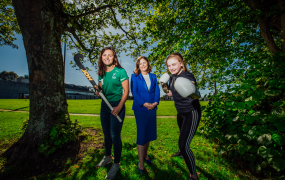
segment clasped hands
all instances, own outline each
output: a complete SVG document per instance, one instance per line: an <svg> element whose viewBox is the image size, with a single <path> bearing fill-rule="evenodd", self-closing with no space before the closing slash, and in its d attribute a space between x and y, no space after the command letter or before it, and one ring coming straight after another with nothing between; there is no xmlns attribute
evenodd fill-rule
<svg viewBox="0 0 285 180"><path fill-rule="evenodd" d="M149 110L151 110L155 108L158 103L156 102L152 103L153 104L149 103L144 103L143 106L147 108Z"/></svg>

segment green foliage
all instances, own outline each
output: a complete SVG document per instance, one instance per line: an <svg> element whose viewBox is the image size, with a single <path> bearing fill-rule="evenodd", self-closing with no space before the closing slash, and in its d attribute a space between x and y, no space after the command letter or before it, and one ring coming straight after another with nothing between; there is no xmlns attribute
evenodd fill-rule
<svg viewBox="0 0 285 180"><path fill-rule="evenodd" d="M51 131L47 137L42 142L39 147L39 151L47 156L71 141L76 141L78 133L80 132L81 128L76 119L75 122L71 122L69 115L65 115L63 118L58 120L61 123L56 124L53 126Z"/></svg>
<svg viewBox="0 0 285 180"><path fill-rule="evenodd" d="M0 47L3 46L7 45L12 47L13 48L17 48L19 47L12 42L17 39L13 36L15 36L15 32L16 33L20 34L20 28L19 28L16 16L12 7L12 0L1 0L0 5L0 20L1 25L0 28Z"/></svg>
<svg viewBox="0 0 285 180"><path fill-rule="evenodd" d="M195 75L199 89L222 90L229 86L239 83L240 80L238 75L249 65L247 61L251 56L255 56L268 54L270 47L264 40L266 38L262 36L264 27L261 28L260 22L268 22L265 29L271 29L267 32L272 44L276 46L280 51L285 45L285 40L282 46L281 28L275 28L281 24L280 16L282 9L278 2L269 0L258 1L257 7L247 0L210 0L206 1L186 0L175 1L171 0L166 0L162 1L148 1L149 5L145 5L145 17L142 22L146 24L140 35L141 39L144 41L143 45L138 46L133 53L137 53L149 48L150 53L148 57L152 66L156 67L156 72L159 74L166 71L165 65L165 60L168 55L174 52L181 53L185 61L189 66L191 72Z"/></svg>
<svg viewBox="0 0 285 180"><path fill-rule="evenodd" d="M142 9L136 7L138 6L134 1L126 0L111 0L99 1L84 0L80 1L69 1L65 3L62 3L63 9L59 9L63 14L67 14L68 16L67 22L63 23L62 27L66 26L70 27L64 32L62 41L66 42L68 49L77 49L78 53L84 54L85 59L90 60L95 67L95 69L98 68L98 64L97 64L101 50L107 46L112 46L116 51L117 56L122 52L127 52L128 49L133 49L137 44L136 40L137 32L141 28L134 23L139 17L138 15L143 13ZM72 67L77 67L71 60ZM120 30L114 33L114 30Z"/></svg>
<svg viewBox="0 0 285 180"><path fill-rule="evenodd" d="M29 119L29 117L27 117L27 118L23 120L21 130L24 130L25 131L27 127Z"/></svg>
<svg viewBox="0 0 285 180"><path fill-rule="evenodd" d="M225 92L221 92L213 96L209 96L210 101L204 112L205 127L200 131L210 138L216 140L220 145L219 153L235 157L243 157L245 161L249 161L249 166L254 170L258 172L268 170L271 166L278 172L285 170L285 151L284 147L285 143L285 99L284 95L285 91L285 71L284 73L285 57L283 53L267 60L260 64L254 64L249 66L244 73L240 74L243 79L240 86L229 89Z"/></svg>
<svg viewBox="0 0 285 180"><path fill-rule="evenodd" d="M14 81L16 77L17 79L19 77L16 73L12 71L8 72L6 71L2 71L0 74L0 78L4 80L13 80Z"/></svg>

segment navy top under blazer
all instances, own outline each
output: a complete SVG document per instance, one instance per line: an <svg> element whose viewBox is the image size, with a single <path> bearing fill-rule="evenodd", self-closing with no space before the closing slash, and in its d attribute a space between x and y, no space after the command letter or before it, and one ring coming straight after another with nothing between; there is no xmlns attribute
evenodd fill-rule
<svg viewBox="0 0 285 180"><path fill-rule="evenodd" d="M159 86L157 82L157 78L155 74L151 73L149 73L149 75L151 83L149 90L148 89L145 81L141 73L137 76L134 76L137 74L132 74L131 79L131 91L134 98L132 110L143 111L148 111L148 109L142 105L147 102L151 104L155 102L159 103L160 95L160 91ZM156 106L154 110L158 109L157 108L157 106Z"/></svg>

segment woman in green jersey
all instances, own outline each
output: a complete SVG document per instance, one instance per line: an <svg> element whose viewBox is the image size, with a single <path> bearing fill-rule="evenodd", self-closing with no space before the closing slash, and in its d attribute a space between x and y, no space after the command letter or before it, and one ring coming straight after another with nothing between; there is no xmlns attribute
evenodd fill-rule
<svg viewBox="0 0 285 180"><path fill-rule="evenodd" d="M112 162L111 151L113 143L114 146L114 163L109 171L106 176L106 179L113 179L119 169L120 165L120 161L122 149L121 132L124 119L125 115L125 106L124 104L128 96L129 92L129 79L126 72L119 63L118 59L114 50L112 47L105 47L101 52L99 59L99 68L98 72L99 82L99 86L102 90L102 92L113 107L112 112L104 101L102 101L101 106L100 118L104 135L105 149L105 155L101 162L97 164L97 167L102 167ZM122 120L120 123L116 117L116 116L118 115ZM98 91L95 95L99 96Z"/></svg>

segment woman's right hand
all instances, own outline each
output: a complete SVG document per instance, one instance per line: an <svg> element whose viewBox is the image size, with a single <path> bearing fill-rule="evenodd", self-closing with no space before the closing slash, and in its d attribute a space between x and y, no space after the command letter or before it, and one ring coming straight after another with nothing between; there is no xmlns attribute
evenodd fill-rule
<svg viewBox="0 0 285 180"><path fill-rule="evenodd" d="M94 91L96 92L94 94L99 97L101 97L98 91ZM99 91L102 93L102 90Z"/></svg>
<svg viewBox="0 0 285 180"><path fill-rule="evenodd" d="M168 93L165 93L170 97L172 97L172 93L170 89Z"/></svg>
<svg viewBox="0 0 285 180"><path fill-rule="evenodd" d="M143 106L147 108L149 110L151 110L151 104L149 103L144 103Z"/></svg>

